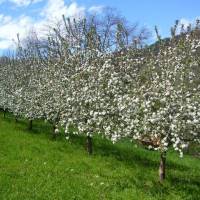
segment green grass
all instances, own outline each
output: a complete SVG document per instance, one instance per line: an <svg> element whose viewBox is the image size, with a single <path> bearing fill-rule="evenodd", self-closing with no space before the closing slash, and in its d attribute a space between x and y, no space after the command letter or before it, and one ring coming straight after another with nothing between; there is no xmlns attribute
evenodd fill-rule
<svg viewBox="0 0 200 200"><path fill-rule="evenodd" d="M108 141L98 138L94 138L94 155L88 156L84 149L85 138L78 136L72 136L70 142L61 137L54 141L52 140L50 135L51 129L50 125L39 121L33 124L34 129L30 131L27 130L28 125L26 121L22 120L15 124L13 117L9 116L4 120L2 113L0 116L0 200L82 200L146 200L168 199L171 200L200 200L200 159L187 155L181 160L176 152L169 152L167 158L167 175L166 180L162 185L158 180L158 175L159 153L146 150L142 148L136 148L134 144L124 141L114 145Z"/></svg>

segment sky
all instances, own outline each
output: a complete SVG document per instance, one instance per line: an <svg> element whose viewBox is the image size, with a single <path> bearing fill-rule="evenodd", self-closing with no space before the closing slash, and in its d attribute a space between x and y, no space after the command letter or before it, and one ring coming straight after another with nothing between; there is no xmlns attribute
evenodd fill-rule
<svg viewBox="0 0 200 200"><path fill-rule="evenodd" d="M40 30L41 34L47 25L53 21L61 19L63 13L67 17L83 17L86 12L95 13L99 13L103 12L104 8L109 7L116 8L116 10L130 22L134 23L137 22L141 26L147 27L152 33L152 37L150 41L154 41L155 34L154 33L154 25L158 27L160 34L163 38L170 35L170 28L178 18L183 24L187 25L190 23L194 23L197 18L200 18L200 0L0 0L0 55L4 54L9 49L13 49L17 34L18 32L21 38L25 37L30 30Z"/></svg>

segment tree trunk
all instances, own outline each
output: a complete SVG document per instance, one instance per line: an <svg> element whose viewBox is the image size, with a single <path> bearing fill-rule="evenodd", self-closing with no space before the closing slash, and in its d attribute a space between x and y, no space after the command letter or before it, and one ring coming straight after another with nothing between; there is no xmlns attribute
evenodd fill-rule
<svg viewBox="0 0 200 200"><path fill-rule="evenodd" d="M32 130L33 125L33 121L31 120L29 120L29 130Z"/></svg>
<svg viewBox="0 0 200 200"><path fill-rule="evenodd" d="M19 122L18 121L18 118L16 116L15 118L15 123Z"/></svg>
<svg viewBox="0 0 200 200"><path fill-rule="evenodd" d="M160 159L159 174L160 181L163 182L165 178L165 174L166 164L166 152L161 152Z"/></svg>
<svg viewBox="0 0 200 200"><path fill-rule="evenodd" d="M86 147L86 149L89 155L91 155L93 151L92 146L92 137L91 136L87 136Z"/></svg>
<svg viewBox="0 0 200 200"><path fill-rule="evenodd" d="M4 119L6 116L6 111L4 109Z"/></svg>
<svg viewBox="0 0 200 200"><path fill-rule="evenodd" d="M57 126L53 125L53 131L52 138L55 139L56 139L56 134L55 129L56 131L56 127Z"/></svg>

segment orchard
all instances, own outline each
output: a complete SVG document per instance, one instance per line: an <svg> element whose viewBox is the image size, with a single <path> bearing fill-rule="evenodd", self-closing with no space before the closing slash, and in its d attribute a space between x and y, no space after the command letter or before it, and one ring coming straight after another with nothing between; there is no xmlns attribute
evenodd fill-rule
<svg viewBox="0 0 200 200"><path fill-rule="evenodd" d="M0 62L0 106L5 118L7 112L12 113L16 119L23 117L29 120L29 130L34 126L34 120L38 119L50 122L52 126L52 136L55 140L64 131L65 137L70 140L68 134L72 126L76 130L72 134L85 135L88 153L92 155L92 137L97 134L115 143L125 138L135 143L139 143L150 150L160 151L159 178L161 182L165 179L165 173L167 153L169 149L174 149L182 157L186 148L195 143L200 143L200 57L199 22L190 30L183 29L176 35L177 23L172 30L172 34L168 41L162 40L157 32L158 40L155 46L144 46L143 30L134 37L122 19L105 17L106 25L102 23L97 23L99 19L95 18L82 19L78 20L66 19L64 15L61 25L51 29L49 35L43 40L38 39L37 34L32 32L26 39L21 40L19 34L18 38L15 56L1 57Z"/></svg>

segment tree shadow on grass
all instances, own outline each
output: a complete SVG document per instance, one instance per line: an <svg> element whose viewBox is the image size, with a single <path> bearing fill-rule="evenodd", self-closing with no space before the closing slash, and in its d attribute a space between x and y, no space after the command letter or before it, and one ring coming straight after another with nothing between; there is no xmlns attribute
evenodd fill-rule
<svg viewBox="0 0 200 200"><path fill-rule="evenodd" d="M133 166L141 166L145 168L155 169L158 167L159 163L159 153L155 152L149 152L149 150L142 150L142 152L135 148L134 145L129 142L125 141L118 144L114 144L114 145L109 141L105 139L103 139L99 136L95 137L94 136L93 144L94 154L108 157L110 156L115 158L116 160L121 161L128 165ZM32 130L28 130L29 124L28 120L23 119L19 119L15 126L19 129L22 129L32 134L41 134L45 135L48 139L52 139L52 126L50 123L46 123L45 124L43 120L34 120L33 122L33 126ZM70 137L71 143L82 148L85 147L86 141L86 137L83 135L75 135L71 132ZM167 160L167 167L170 167L170 169L183 170L188 170L191 169L187 167L176 163L169 160ZM6 118L4 120L8 122L12 122L15 123L12 114L8 113ZM61 141L59 140L64 140L63 133L62 131L61 135L55 140ZM155 155L153 157L149 154L152 153Z"/></svg>
<svg viewBox="0 0 200 200"><path fill-rule="evenodd" d="M166 180L170 186L166 187L164 184L160 184L158 178L153 180L151 180L153 184L148 184L150 178L147 174L145 177L145 173L148 173L149 170L158 171L159 161L160 156L158 152L150 152L149 150L141 149L142 148L136 149L134 145L126 141L115 145L109 144L109 142L103 142L99 139L95 147L98 154L105 156L111 156L122 162L126 165L133 167L137 167L144 171L144 173L139 174L134 177L133 182L136 179L140 180L133 183L138 187L138 189L142 188L146 188L150 195L158 195L159 191L161 195L168 196L172 186L182 194L190 195L192 200L195 197L200 196L200 177L197 177L189 175L190 167L178 163L167 158L166 168L167 172L166 176ZM153 156L149 154L154 154ZM195 199L200 199L199 197ZM181 174L181 176L178 175Z"/></svg>
<svg viewBox="0 0 200 200"><path fill-rule="evenodd" d="M10 113L9 116L4 119L5 122L12 123L15 129L18 130L23 130L24 132L36 135L44 135L48 138L51 138L53 129L51 124L47 122L46 124L43 120L33 120L32 128L30 131L29 122L29 121L25 119L22 118L18 118L16 122L14 118Z"/></svg>
<svg viewBox="0 0 200 200"><path fill-rule="evenodd" d="M125 141L123 141L118 144L113 144L109 141L105 139L103 139L99 137L94 137L93 142L94 155L99 155L105 157L113 157L117 160L122 162L127 165L131 166L135 166L152 169L157 169L159 164L159 161L160 157L159 152L155 152L135 147L135 144ZM71 143L79 146L84 147L86 142L86 138L85 136L75 135L70 135ZM186 171L190 169L189 167L179 164L176 163L170 160L167 160L167 166L171 169L182 170Z"/></svg>
<svg viewBox="0 0 200 200"><path fill-rule="evenodd" d="M150 152L147 150L135 149L133 144L131 149L131 144L127 144L128 148L125 144L120 145L116 145L104 144L101 143L96 146L97 148L96 153L102 156L111 156L123 163L134 168L138 168L144 171L139 173L134 174L134 177L125 177L131 182L138 188L138 190L144 191L148 191L148 194L152 197L158 196L164 199L168 197L171 191L175 191L175 193L179 193L178 195L186 199L200 199L200 192L199 194L200 186L200 177L193 176L189 175L191 168L175 162L169 159L166 164L166 180L162 185L159 181L159 177L156 175L156 177L152 177L152 175L148 175L148 171L155 171L156 174L158 173L159 159L159 153L155 152ZM154 153L154 156L148 155ZM185 198L186 196L190 196L189 198Z"/></svg>

